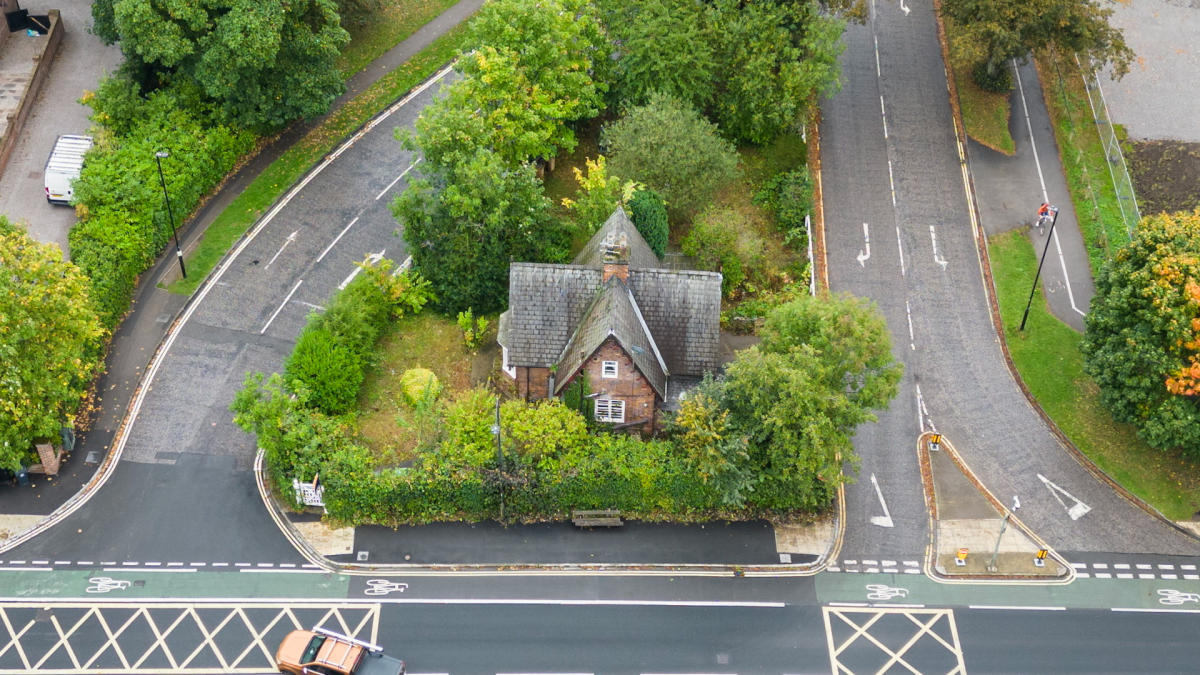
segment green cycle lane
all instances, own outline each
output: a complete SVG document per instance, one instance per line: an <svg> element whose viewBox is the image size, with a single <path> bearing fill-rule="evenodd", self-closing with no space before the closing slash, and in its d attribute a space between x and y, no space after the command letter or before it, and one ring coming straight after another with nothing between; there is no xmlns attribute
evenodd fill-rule
<svg viewBox="0 0 1200 675"><path fill-rule="evenodd" d="M823 573L815 577L817 597L821 604L850 604L874 606L980 607L1045 608L1061 607L1065 608L1200 611L1200 581L1189 580L1137 579L1077 579L1066 585L1032 585L1012 583L941 583L923 575Z"/></svg>
<svg viewBox="0 0 1200 675"><path fill-rule="evenodd" d="M98 568L89 570L0 570L0 600L44 598L101 600L148 599L195 599L200 600L238 598L308 599L331 598L344 599L348 597L351 577L319 571L305 572L201 571L166 571L138 569Z"/></svg>

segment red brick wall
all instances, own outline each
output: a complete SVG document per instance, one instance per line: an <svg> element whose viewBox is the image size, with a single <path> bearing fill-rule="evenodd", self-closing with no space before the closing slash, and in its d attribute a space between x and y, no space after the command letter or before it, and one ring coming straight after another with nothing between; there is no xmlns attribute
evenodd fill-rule
<svg viewBox="0 0 1200 675"><path fill-rule="evenodd" d="M540 367L518 367L516 369L516 381L518 396L525 400L536 400L548 398L548 383L549 369Z"/></svg>
<svg viewBox="0 0 1200 675"><path fill-rule="evenodd" d="M650 384L635 367L631 358L620 346L615 339L610 336L584 364L582 370L586 372L591 393L601 395L594 398L607 398L625 400L625 419L627 423L645 419L646 423L630 429L646 434L652 434L655 429L657 396ZM602 361L616 361L618 365L618 378L602 378Z"/></svg>

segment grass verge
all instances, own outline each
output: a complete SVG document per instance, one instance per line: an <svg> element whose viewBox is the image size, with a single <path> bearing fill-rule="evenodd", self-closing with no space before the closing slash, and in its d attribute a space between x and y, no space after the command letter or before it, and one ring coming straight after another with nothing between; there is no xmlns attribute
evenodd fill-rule
<svg viewBox="0 0 1200 675"><path fill-rule="evenodd" d="M1097 276L1105 262L1130 239L1108 168L1102 142L1096 130L1082 77L1075 61L1048 52L1037 55L1036 63L1049 113L1078 221L1085 243L1093 276Z"/></svg>
<svg viewBox="0 0 1200 675"><path fill-rule="evenodd" d="M370 11L344 16L343 24L352 38L342 51L336 65L346 78L354 74L450 7L459 0L405 0L401 2L390 2Z"/></svg>
<svg viewBox="0 0 1200 675"><path fill-rule="evenodd" d="M168 287L171 292L189 295L198 287L229 249L262 214L314 164L344 138L389 104L419 84L455 56L467 35L467 23L463 23L448 32L404 64L389 73L357 97L342 106L290 148L258 176L209 226L187 260L189 278L177 280Z"/></svg>
<svg viewBox="0 0 1200 675"><path fill-rule="evenodd" d="M1078 448L1104 471L1139 497L1173 520L1188 520L1200 507L1200 463L1189 461L1177 454L1151 448L1138 438L1133 426L1114 422L1101 402L1098 387L1083 371L1083 359L1079 349L1082 336L1052 316L1047 309L1040 287L1033 300L1025 333L1017 332L1037 263L1035 249L1022 232L1010 232L990 238L989 251L1008 347L1020 375L1040 405Z"/></svg>
<svg viewBox="0 0 1200 675"><path fill-rule="evenodd" d="M1009 130L1010 108L1010 92L1000 93L986 91L977 86L971 76L971 64L954 57L954 50L950 50L951 58L949 68L955 80L963 122L967 135L984 146L1008 155L1015 154L1015 143ZM956 28L953 21L944 17L947 40L953 43Z"/></svg>

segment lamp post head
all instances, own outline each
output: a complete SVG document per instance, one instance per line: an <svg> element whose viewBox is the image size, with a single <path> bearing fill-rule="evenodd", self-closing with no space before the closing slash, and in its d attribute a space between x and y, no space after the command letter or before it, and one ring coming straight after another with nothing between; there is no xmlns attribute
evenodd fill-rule
<svg viewBox="0 0 1200 675"><path fill-rule="evenodd" d="M165 158L169 157L169 153L166 151L158 151L155 153L155 157L159 159Z"/></svg>

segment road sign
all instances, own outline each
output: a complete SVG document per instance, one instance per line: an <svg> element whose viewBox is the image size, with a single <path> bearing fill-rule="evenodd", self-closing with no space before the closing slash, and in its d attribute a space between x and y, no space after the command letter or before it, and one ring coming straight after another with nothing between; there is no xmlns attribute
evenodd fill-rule
<svg viewBox="0 0 1200 675"><path fill-rule="evenodd" d="M1042 548L1036 552L1035 557L1034 564L1038 567L1044 567L1046 558L1048 554L1048 549Z"/></svg>
<svg viewBox="0 0 1200 675"><path fill-rule="evenodd" d="M932 450L936 451L939 450L939 445L942 439L942 434L934 434L930 435L929 442Z"/></svg>
<svg viewBox="0 0 1200 675"><path fill-rule="evenodd" d="M956 560L956 566L965 566L969 550L966 547L957 549Z"/></svg>

